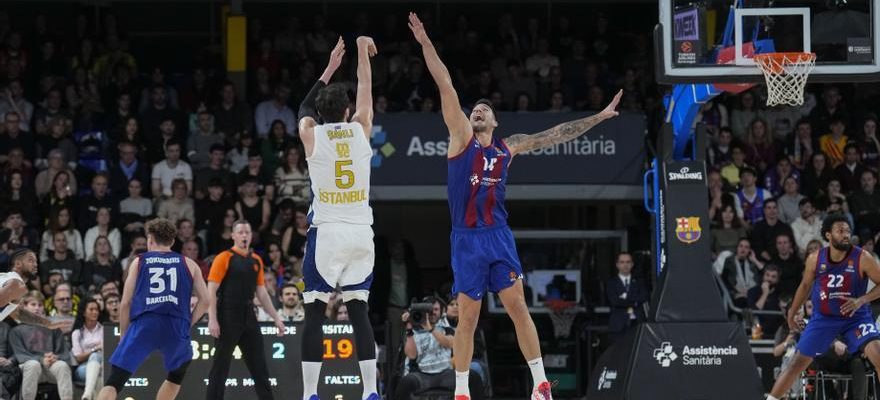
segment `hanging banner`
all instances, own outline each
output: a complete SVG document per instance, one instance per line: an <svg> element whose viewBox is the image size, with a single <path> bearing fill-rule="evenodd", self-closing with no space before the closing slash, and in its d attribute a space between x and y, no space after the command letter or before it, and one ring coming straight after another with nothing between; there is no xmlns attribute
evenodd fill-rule
<svg viewBox="0 0 880 400"><path fill-rule="evenodd" d="M645 115L638 113L621 113L618 117L605 121L591 129L587 134L568 142L517 155L512 161L508 184L632 185L640 184L645 156L644 141L646 130ZM374 149L371 185L447 185L447 167L448 131L440 113L399 113L395 114L380 114L375 116L371 143ZM498 118L499 126L494 133L501 138L520 133L532 134L543 131L561 123L589 116L585 113L516 113L500 112Z"/></svg>

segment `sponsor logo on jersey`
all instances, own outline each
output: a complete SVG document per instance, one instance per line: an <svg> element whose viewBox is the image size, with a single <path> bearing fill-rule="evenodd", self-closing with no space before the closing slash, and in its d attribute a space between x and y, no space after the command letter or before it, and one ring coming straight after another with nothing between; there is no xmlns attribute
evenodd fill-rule
<svg viewBox="0 0 880 400"><path fill-rule="evenodd" d="M473 186L477 185L479 182L479 177L476 175L478 174L472 174L469 178L470 184Z"/></svg>
<svg viewBox="0 0 880 400"><path fill-rule="evenodd" d="M701 233L702 231L700 225L699 217L678 217L676 220L676 237L682 242L688 244L698 241L701 237Z"/></svg>

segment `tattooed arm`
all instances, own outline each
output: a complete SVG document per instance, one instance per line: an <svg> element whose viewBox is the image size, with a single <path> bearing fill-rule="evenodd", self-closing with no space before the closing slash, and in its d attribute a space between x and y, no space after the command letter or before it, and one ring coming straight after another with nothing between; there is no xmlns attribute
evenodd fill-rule
<svg viewBox="0 0 880 400"><path fill-rule="evenodd" d="M505 143L514 155L520 153L529 151L569 141L581 136L596 125L603 121L617 116L618 112L615 109L623 93L621 89L615 96L609 105L599 113L592 116L560 124L541 132L533 134L516 134L504 139Z"/></svg>
<svg viewBox="0 0 880 400"><path fill-rule="evenodd" d="M60 329L65 332L69 332L72 326L73 320L53 321L43 316L35 314L23 309L23 305L19 305L10 315L9 317L14 319L23 324L41 326L50 329Z"/></svg>

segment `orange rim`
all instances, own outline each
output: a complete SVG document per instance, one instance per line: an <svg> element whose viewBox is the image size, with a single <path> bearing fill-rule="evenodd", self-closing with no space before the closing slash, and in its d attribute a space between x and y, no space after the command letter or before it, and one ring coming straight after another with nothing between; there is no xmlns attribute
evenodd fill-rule
<svg viewBox="0 0 880 400"><path fill-rule="evenodd" d="M784 71L783 66L790 64L809 62L811 63L815 61L816 57L816 53L800 52L780 52L776 53L768 53L758 54L754 56L754 60L766 70L768 70L772 73L779 74Z"/></svg>

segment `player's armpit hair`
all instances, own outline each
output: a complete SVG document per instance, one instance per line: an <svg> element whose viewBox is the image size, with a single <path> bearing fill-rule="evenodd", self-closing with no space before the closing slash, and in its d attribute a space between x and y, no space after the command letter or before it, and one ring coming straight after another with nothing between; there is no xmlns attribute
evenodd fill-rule
<svg viewBox="0 0 880 400"><path fill-rule="evenodd" d="M533 134L516 134L504 139L505 144L515 153L525 152L558 144L567 142L576 138L582 135L605 119L599 113L592 116L560 124L544 131Z"/></svg>

